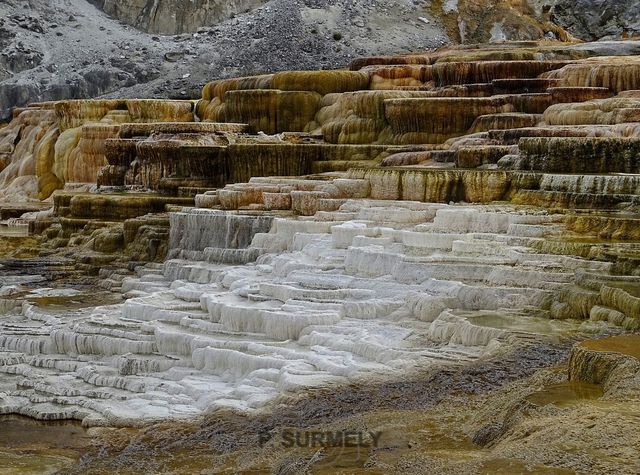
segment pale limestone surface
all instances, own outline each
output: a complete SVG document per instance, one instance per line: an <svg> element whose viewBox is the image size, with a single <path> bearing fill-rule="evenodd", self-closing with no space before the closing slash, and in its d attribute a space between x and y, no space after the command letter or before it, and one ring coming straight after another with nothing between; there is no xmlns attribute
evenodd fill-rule
<svg viewBox="0 0 640 475"><path fill-rule="evenodd" d="M298 390L365 379L371 381L435 365L461 364L505 350L518 339L546 338L572 331L598 331L607 323L551 320L547 319L582 272L607 277L611 263L540 254L533 250L537 243L562 230L557 216L539 212L522 212L510 206L451 206L431 203L349 200L334 211L319 212L315 217L283 218L201 209L172 213L171 253L166 263L139 268L138 277L104 281L128 297L124 304L55 313L12 298L21 282L2 282L5 297L0 327L0 412L23 414L42 419L75 418L89 425L126 425L196 416L211 408L224 406L247 410L259 408L280 395ZM600 310L594 310L594 320L601 320Z"/></svg>

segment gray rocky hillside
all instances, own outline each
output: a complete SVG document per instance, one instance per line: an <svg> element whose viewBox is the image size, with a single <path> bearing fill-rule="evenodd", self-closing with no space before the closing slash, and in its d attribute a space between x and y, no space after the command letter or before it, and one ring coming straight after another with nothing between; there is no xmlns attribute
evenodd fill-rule
<svg viewBox="0 0 640 475"><path fill-rule="evenodd" d="M158 97L181 98L199 97L202 84L212 79L284 70L332 68L343 67L358 56L418 51L451 43L568 37L561 26L578 36L611 38L629 36L638 31L638 4L630 1L528 2L461 0L364 0L348 2L332 0L188 0L1 0L0 9L0 120L8 119L12 107L33 102L68 98L111 97ZM598 9L607 4L604 17L588 7L592 4Z"/></svg>

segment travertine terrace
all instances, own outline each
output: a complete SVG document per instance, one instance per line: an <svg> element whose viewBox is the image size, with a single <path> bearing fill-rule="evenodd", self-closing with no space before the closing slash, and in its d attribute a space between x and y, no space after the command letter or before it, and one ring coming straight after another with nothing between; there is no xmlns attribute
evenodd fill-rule
<svg viewBox="0 0 640 475"><path fill-rule="evenodd" d="M15 111L13 121L0 131L0 196L4 201L48 200L54 211L28 213L18 221L43 234L49 258L65 255L100 275L102 288L123 294L124 303L52 312L30 300L30 288L15 280L0 281L0 360L0 411L47 419L75 418L87 425L125 426L195 417L220 406L253 412L284 395L303 394L305 389L377 382L447 365L458 367L538 342L636 330L640 324L640 70L635 43L576 44L523 42L443 49L409 56L365 58L354 61L349 70L287 72L212 82L205 87L200 101L67 101L37 104ZM600 370L594 365L571 372L586 381ZM131 258L151 262L125 271ZM576 349L574 363L585 350Z"/></svg>

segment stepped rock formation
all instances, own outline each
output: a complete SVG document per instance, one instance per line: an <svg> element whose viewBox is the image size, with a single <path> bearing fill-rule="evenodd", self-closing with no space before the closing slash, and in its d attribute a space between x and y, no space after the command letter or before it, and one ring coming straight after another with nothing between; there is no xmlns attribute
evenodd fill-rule
<svg viewBox="0 0 640 475"><path fill-rule="evenodd" d="M568 348L578 339L640 329L640 103L640 62L609 54L636 50L636 43L588 45L547 41L446 48L408 56L359 58L347 70L283 72L209 82L197 101L117 100L47 102L16 110L12 121L0 131L0 192L5 200L48 199L54 209L30 213L14 221L42 233L43 259L99 276L101 288L124 298L53 311L47 302L59 289L33 289L40 274L0 276L0 413L26 415L40 419L77 419L87 426L127 426L190 419L216 409L268 411L284 398L304 397L308 389L355 387L466 367L477 374L477 364L504 358L537 344ZM630 397L620 379L638 380L638 368L633 359L591 354L593 343L579 343L568 362L571 381L602 385L606 397ZM503 425L475 427L473 440L484 446L516 436L522 404L505 416Z"/></svg>
<svg viewBox="0 0 640 475"><path fill-rule="evenodd" d="M98 185L101 192L92 206L92 195L60 195L55 201L55 213L62 219L47 234L54 248L73 242L96 245L95 224L82 231L92 217L102 221L100 234L123 236L121 226L106 232L114 221L136 219L148 213L164 212L196 195L196 206L292 212L305 215L337 209L345 199L363 198L441 202L461 201L472 202L512 201L517 204L569 208L637 209L639 189L633 174L638 173L636 112L639 65L622 57L608 56L612 48L622 53L634 49L632 42L604 48L547 42L448 48L417 55L355 60L349 71L297 71L211 82L203 88L201 101L117 100L47 102L16 111L14 120L0 131L3 170L1 174L4 200L49 197L54 190L82 183L90 188ZM255 182L253 176L291 176L346 172L340 177L328 175L319 180ZM612 234L621 235L635 222L628 214L613 224ZM165 196L157 199L135 194L125 197L107 194L126 190L161 192ZM47 217L33 229L45 227L53 221ZM155 243L144 255L157 255ZM109 242L131 243L130 237ZM578 173L600 174L587 179Z"/></svg>
<svg viewBox="0 0 640 475"><path fill-rule="evenodd" d="M77 418L89 425L127 425L142 421L194 416L210 406L259 407L279 393L330 382L357 381L361 376L376 377L404 368L474 359L507 344L522 333L552 335L569 327L542 318L553 313L562 289L574 284L581 272L606 275L612 263L536 253L534 247L543 236L561 233L561 216L522 213L510 208L448 206L407 201L377 201L349 200L333 212L317 213L314 219L279 218L194 209L172 214L171 250L167 262L138 269L139 277L109 281L132 297L122 305L87 310L68 323L26 303L3 319L2 345L4 349L2 412L16 412L39 418ZM41 394L38 404L27 403L33 390ZM41 321L38 333L27 331L32 321ZM440 342L441 347L424 346L425 341ZM20 377L20 391L10 390ZM100 397L93 396L95 386L100 386Z"/></svg>
<svg viewBox="0 0 640 475"><path fill-rule="evenodd" d="M640 359L639 342L637 334L627 336L618 336L587 341L577 345L572 350L569 365L569 378L574 380L605 385L605 390L609 386L615 385L621 378L616 373L632 373L640 368Z"/></svg>
<svg viewBox="0 0 640 475"><path fill-rule="evenodd" d="M350 71L298 71L210 82L203 89L202 98L195 106L189 101L114 100L43 103L15 111L15 119L0 131L5 201L19 196L47 198L53 191L73 183L97 184L107 191L130 189L158 191L175 196L205 196L199 201L228 208L243 207L304 210L304 215L339 205L339 200L354 197L332 182L258 189L249 180L257 176L291 176L352 170L345 177L368 181L368 192L360 195L377 199L486 202L510 199L519 204L606 208L638 205L637 182L621 174L638 173L635 124L640 65L623 57L598 56L598 49L551 43L503 44L484 49L456 47L403 57L371 58L354 61ZM602 179L569 182L559 175L580 173L603 174ZM133 214L123 210L122 215L130 218L148 207L135 205ZM220 192L206 191L244 181ZM616 48L622 52L632 49L624 42Z"/></svg>
<svg viewBox="0 0 640 475"><path fill-rule="evenodd" d="M191 101L126 100L107 100L103 101L70 101L36 104L28 108L14 111L14 120L0 132L0 144L4 165L0 173L0 200L7 201L18 199L45 199L66 183L96 183L98 170L107 165L104 148L106 139L116 136L121 123L129 122L186 121L193 120Z"/></svg>
<svg viewBox="0 0 640 475"><path fill-rule="evenodd" d="M219 186L227 182L241 181L260 174L294 174L342 170L361 164L417 164L413 157L428 163L431 156L463 168L496 165L502 157L519 152L491 138L478 137L467 143L460 140L449 143L445 140L480 130L495 137L497 127L532 126L545 119L551 126L559 122L553 115L554 107L567 118L582 105L548 107L555 102L585 101L613 94L607 87L575 86L558 87L558 79L541 82L532 89L536 76L554 69L561 72L568 65L566 61L447 62L449 56L437 53L426 62L436 61L434 65L419 66L420 74L416 77L412 68L384 66L385 73L371 64L359 72L296 72L214 82L204 87L203 98L197 105L197 115L204 121L248 123L248 130L270 134L285 132L310 132L307 137L291 135L274 141L263 138L227 138L212 144L198 143L198 154L208 150L226 164L209 178L209 186ZM138 142L138 159L131 158L128 163L144 164L141 172L154 161L165 164L150 175L151 181L122 180L128 172L121 168L117 179L107 179L102 183L117 186L139 184L153 188L162 182L168 187L165 175L197 177L199 172L190 173L188 169L174 173L166 160L146 152L147 144ZM251 170L248 175L241 163L247 146L255 141L259 149L276 157L277 166ZM399 80L409 75L423 86L410 86L413 90L387 83L392 90L361 90L366 87L381 88L380 74ZM431 149L418 152L400 150L397 158L393 156L394 149L383 145L407 145L428 143ZM616 99L601 99L608 109L634 99L627 95ZM187 153L186 136L176 137L177 150ZM128 138L122 137L120 144L111 143L107 147L134 147ZM502 48L501 56L508 52L516 59L523 50ZM291 159L302 165L297 170L283 164ZM528 167L523 159L510 159L519 168ZM463 84L490 81L480 88ZM621 167L620 171L634 171L633 163ZM586 63L599 71L600 62ZM607 121L585 118L586 123ZM149 144L149 150L164 148ZM173 186L181 187L180 182L173 179ZM517 94L519 88L524 88L525 94ZM182 187L187 189L189 180L185 180ZM556 55L564 49L550 50ZM433 117L432 127L425 125ZM457 58L464 53L453 51ZM494 87L499 94L491 96ZM327 146L322 141L340 146Z"/></svg>

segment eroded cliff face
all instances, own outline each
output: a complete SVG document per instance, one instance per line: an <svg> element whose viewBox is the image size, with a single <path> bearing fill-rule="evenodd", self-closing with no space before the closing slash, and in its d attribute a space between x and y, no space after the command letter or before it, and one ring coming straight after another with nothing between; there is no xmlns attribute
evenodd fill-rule
<svg viewBox="0 0 640 475"><path fill-rule="evenodd" d="M462 43L478 43L505 40L537 40L543 37L554 39L566 39L571 35L583 40L592 41L601 39L612 40L631 38L639 34L637 22L640 15L637 3L628 0L611 3L601 0L582 0L577 2L561 0L499 0L488 3L475 0L439 1L426 3L423 13L441 25L451 40ZM169 35L195 31L204 26L212 26L238 14L246 12L267 3L267 0L236 0L228 2L213 0L186 1L180 0L129 0L125 1L101 0L88 0L111 16L147 32ZM325 9L330 14L334 2L326 1L313 6L315 10ZM398 7L397 2L388 2L385 6L390 9Z"/></svg>
<svg viewBox="0 0 640 475"><path fill-rule="evenodd" d="M88 0L111 16L147 32L168 35L195 32L201 27L214 25L229 18L266 3L266 0L234 0L230 1L210 0L185 1L177 0L163 0L159 1L143 0L128 0L124 1L104 0Z"/></svg>
<svg viewBox="0 0 640 475"><path fill-rule="evenodd" d="M431 3L429 8L435 14L441 17L443 24L451 38L456 38L459 43L484 43L515 39L524 40L536 40L543 38L566 40L570 35L560 27L552 22L549 8L536 8L535 2L524 0L497 0L489 3L477 0L439 0Z"/></svg>
<svg viewBox="0 0 640 475"><path fill-rule="evenodd" d="M619 0L614 2L601 0L557 0L545 3L553 5L551 12L551 19L569 31L574 35L584 40L605 39L636 38L640 33L640 5L632 0Z"/></svg>

